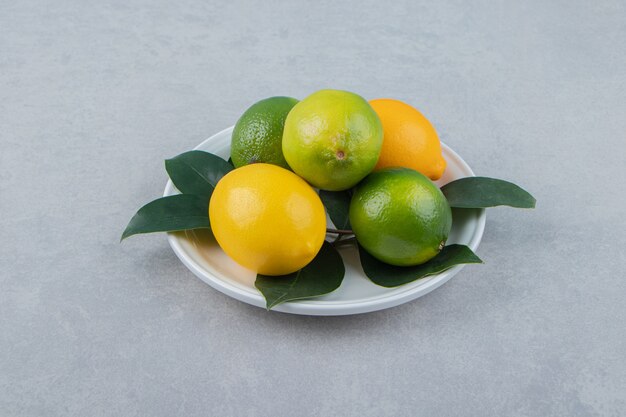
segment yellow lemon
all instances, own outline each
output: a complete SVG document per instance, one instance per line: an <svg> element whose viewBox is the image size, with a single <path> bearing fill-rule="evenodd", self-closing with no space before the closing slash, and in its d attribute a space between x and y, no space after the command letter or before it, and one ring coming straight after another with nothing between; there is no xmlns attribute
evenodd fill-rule
<svg viewBox="0 0 626 417"><path fill-rule="evenodd" d="M219 245L230 257L243 266L264 275L285 275L296 271L307 265L318 253L325 239L326 225L325 209L318 195L305 181L289 170L270 164L258 163L241 167L230 172L219 181L211 197L209 207L209 216L213 233Z"/></svg>
<svg viewBox="0 0 626 417"><path fill-rule="evenodd" d="M446 167L446 162L443 157L440 140L433 126L426 117L416 109L401 101L390 99L376 99L368 102L378 115L383 127L383 140L382 149L375 170L392 167L406 167L417 171L433 180L441 178Z"/></svg>

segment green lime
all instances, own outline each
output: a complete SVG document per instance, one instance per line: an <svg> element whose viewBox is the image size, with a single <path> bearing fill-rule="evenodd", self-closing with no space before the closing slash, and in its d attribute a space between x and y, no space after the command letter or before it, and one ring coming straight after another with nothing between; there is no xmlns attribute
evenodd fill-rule
<svg viewBox="0 0 626 417"><path fill-rule="evenodd" d="M285 124L282 148L285 158L294 172L302 177L314 186L321 189L335 191L347 189L353 186L370 173L376 164L382 147L382 126L377 115L368 103L360 96L350 92L335 90L321 90L309 96L297 104L288 115Z"/></svg>
<svg viewBox="0 0 626 417"><path fill-rule="evenodd" d="M282 141L285 119L298 100L290 97L272 97L257 102L245 111L236 124L232 133L231 148L231 157L235 168L257 162L274 164L289 169L289 166L282 153Z"/></svg>
<svg viewBox="0 0 626 417"><path fill-rule="evenodd" d="M379 260L389 264L400 266L409 266L421 264L433 258L443 248L451 228L452 222L451 210L446 199L438 187L423 174L408 168L387 168L371 174L357 186L351 200L349 215L351 225L359 243L366 251Z"/></svg>

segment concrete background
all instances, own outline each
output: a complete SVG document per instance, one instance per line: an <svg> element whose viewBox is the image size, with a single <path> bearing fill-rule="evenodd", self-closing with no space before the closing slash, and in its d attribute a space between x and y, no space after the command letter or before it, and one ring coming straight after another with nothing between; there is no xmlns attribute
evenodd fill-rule
<svg viewBox="0 0 626 417"><path fill-rule="evenodd" d="M625 1L569 1L387 2L171 1L0 1L0 416L418 416L622 416L626 411L625 197L626 109L626 5ZM480 174L508 179L524 186L538 198L537 210L491 209L479 254L487 263L468 267L444 287L416 301L385 311L352 317L318 318L268 313L226 297L197 280L175 257L162 234L133 238L119 245L119 236L137 207L161 194L166 178L162 160L185 151L230 124L254 101L273 95L304 96L322 87L349 89L369 98L385 96L406 100L425 112L445 140Z"/></svg>

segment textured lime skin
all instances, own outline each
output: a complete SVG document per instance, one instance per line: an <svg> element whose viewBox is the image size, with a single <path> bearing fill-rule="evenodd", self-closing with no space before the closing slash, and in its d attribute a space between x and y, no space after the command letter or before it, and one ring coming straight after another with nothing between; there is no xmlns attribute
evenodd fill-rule
<svg viewBox="0 0 626 417"><path fill-rule="evenodd" d="M443 247L448 237L452 223L451 209L446 199L438 187L425 176L418 172L407 168L388 168L371 174L357 186L351 200L349 215L352 228L360 245L374 257L388 264L400 266L409 266L421 264L433 258Z"/></svg>
<svg viewBox="0 0 626 417"><path fill-rule="evenodd" d="M285 119L292 108L299 102L295 98L278 96L265 99L254 104L244 112L235 125L232 136L231 145L231 156L233 163L236 168L253 163L268 163L290 169L282 153L282 141Z"/></svg>
<svg viewBox="0 0 626 417"><path fill-rule="evenodd" d="M382 126L378 117L366 100L353 93L336 90L321 90L309 96L297 104L287 116L283 137L282 148L285 158L293 171L317 188L334 191L351 188L372 171L377 162L382 145Z"/></svg>

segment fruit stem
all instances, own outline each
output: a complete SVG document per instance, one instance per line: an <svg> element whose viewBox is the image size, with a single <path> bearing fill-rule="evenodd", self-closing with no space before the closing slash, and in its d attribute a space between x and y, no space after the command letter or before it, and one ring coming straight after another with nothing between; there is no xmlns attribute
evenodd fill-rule
<svg viewBox="0 0 626 417"><path fill-rule="evenodd" d="M336 234L341 235L351 235L355 233L351 230L349 230L335 229L327 228L326 231L328 233Z"/></svg>
<svg viewBox="0 0 626 417"><path fill-rule="evenodd" d="M347 239L339 240L334 241L332 244L336 247L356 242L356 236L355 238L354 236Z"/></svg>

